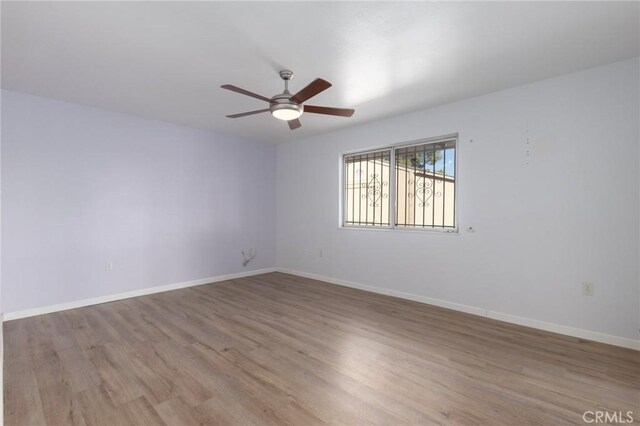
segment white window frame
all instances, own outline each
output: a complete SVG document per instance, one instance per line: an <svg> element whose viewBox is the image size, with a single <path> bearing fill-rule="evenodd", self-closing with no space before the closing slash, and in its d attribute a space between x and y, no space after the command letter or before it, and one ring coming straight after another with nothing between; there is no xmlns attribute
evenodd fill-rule
<svg viewBox="0 0 640 426"><path fill-rule="evenodd" d="M339 154L339 229L353 230L395 232L459 234L460 225L459 196L459 177L458 173L459 155L459 134L446 135L410 141L385 146L375 147L364 150L346 151ZM396 186L395 153L396 149L427 144L433 144L451 140L455 140L455 157L454 161L455 179L455 189L454 198L455 212L454 217L456 226L452 228L436 227L408 227L396 225L397 200L396 193ZM389 197L389 226L375 225L354 225L345 223L345 189L344 185L345 157L353 155L373 153L390 150Z"/></svg>

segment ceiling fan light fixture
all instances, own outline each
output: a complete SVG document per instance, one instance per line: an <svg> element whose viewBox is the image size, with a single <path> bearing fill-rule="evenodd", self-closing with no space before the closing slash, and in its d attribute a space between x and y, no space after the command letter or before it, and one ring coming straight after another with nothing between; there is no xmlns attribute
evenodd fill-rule
<svg viewBox="0 0 640 426"><path fill-rule="evenodd" d="M288 121L293 120L298 118L302 115L303 111L302 107L300 105L292 104L278 104L276 105L272 105L270 109L273 117L284 121Z"/></svg>

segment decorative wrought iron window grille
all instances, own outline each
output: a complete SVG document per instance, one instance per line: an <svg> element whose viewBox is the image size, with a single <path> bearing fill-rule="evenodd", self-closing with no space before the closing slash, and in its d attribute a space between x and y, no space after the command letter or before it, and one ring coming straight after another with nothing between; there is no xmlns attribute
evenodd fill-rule
<svg viewBox="0 0 640 426"><path fill-rule="evenodd" d="M343 226L352 227L377 227L415 229L440 229L452 231L457 229L456 210L456 137L449 137L374 151L344 155L343 160Z"/></svg>
<svg viewBox="0 0 640 426"><path fill-rule="evenodd" d="M348 225L369 226L390 226L390 200L389 193L391 149L344 156L345 178L344 199L345 209L344 224Z"/></svg>

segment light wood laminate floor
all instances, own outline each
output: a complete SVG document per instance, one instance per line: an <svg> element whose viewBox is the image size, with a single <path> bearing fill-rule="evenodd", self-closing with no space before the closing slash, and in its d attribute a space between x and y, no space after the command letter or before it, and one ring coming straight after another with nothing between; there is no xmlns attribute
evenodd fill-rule
<svg viewBox="0 0 640 426"><path fill-rule="evenodd" d="M146 296L8 322L4 324L4 411L6 425L72 424L89 425L291 424L303 426L317 424L583 424L584 410L634 411L636 423L640 418L640 352L543 332L422 304L364 292L279 273L274 273Z"/></svg>

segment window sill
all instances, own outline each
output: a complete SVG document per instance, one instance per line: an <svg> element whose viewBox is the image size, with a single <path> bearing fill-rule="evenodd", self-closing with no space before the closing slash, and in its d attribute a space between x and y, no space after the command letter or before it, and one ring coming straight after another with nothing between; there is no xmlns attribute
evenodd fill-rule
<svg viewBox="0 0 640 426"><path fill-rule="evenodd" d="M401 233L424 234L431 234L454 235L460 235L459 228L451 229L424 228L420 229L415 229L398 227L394 228L388 227L359 226L349 226L341 225L337 227L340 230L370 231L379 232Z"/></svg>

